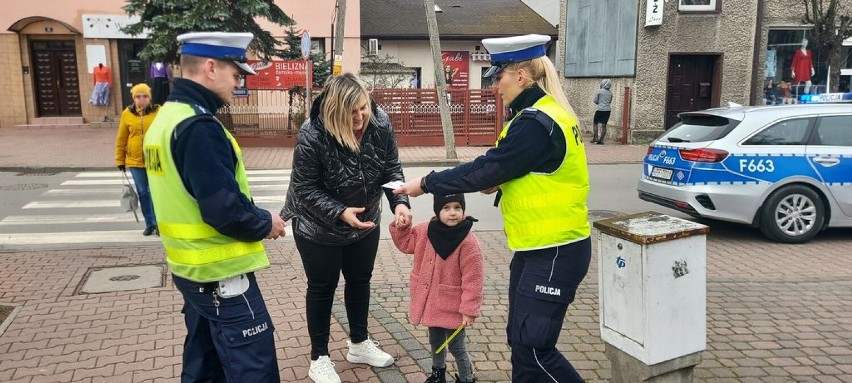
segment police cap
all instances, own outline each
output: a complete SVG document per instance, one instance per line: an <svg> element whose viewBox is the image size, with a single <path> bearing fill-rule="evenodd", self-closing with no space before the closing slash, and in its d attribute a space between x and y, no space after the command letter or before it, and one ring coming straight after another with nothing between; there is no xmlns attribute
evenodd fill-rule
<svg viewBox="0 0 852 383"><path fill-rule="evenodd" d="M235 33L231 32L192 32L179 35L177 39L181 45L178 53L189 55L231 61L238 66L240 70L246 74L256 75L256 72L247 63L246 51L249 44L254 37L252 33L246 32Z"/></svg>
<svg viewBox="0 0 852 383"><path fill-rule="evenodd" d="M491 66L482 76L487 78L493 76L501 71L508 65L512 63L530 60L546 55L546 44L550 41L550 37L545 35L531 34L526 35L498 38L490 38L481 40L483 45L490 55Z"/></svg>

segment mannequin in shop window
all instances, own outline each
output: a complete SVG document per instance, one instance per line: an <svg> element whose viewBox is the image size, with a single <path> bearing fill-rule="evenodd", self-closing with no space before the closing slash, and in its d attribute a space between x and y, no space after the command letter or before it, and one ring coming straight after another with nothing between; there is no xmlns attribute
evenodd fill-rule
<svg viewBox="0 0 852 383"><path fill-rule="evenodd" d="M170 91L169 83L171 79L171 73L167 64L162 62L156 61L158 62L152 62L150 68L150 78L152 90L152 103L161 105L165 103Z"/></svg>
<svg viewBox="0 0 852 383"><path fill-rule="evenodd" d="M109 92L112 85L112 78L110 68L102 63L100 63L95 67L93 69L93 82L94 86L92 94L89 100L90 104L98 106L107 106L109 99Z"/></svg>
<svg viewBox="0 0 852 383"><path fill-rule="evenodd" d="M812 77L815 73L813 65L813 56L811 51L807 49L808 41L807 39L803 39L801 43L801 47L795 51L793 57L791 65L793 80L797 92L796 96L798 96L798 91L800 88L801 83L805 83L803 94L809 94L812 83Z"/></svg>

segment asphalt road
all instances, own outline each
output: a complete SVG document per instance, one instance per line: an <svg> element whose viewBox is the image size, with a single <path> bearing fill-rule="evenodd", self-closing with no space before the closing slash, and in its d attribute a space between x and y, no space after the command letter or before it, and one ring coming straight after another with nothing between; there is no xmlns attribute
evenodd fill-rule
<svg viewBox="0 0 852 383"><path fill-rule="evenodd" d="M156 238L140 236L145 224L135 222L131 213L124 212L119 205L122 177L118 171L66 172L55 174L30 174L0 173L0 250L11 251L32 249L81 248L93 248L151 244L158 244ZM653 210L683 218L689 218L683 214L639 200L636 191L636 183L641 172L641 164L590 165L591 191L589 198L590 220L594 221L619 215ZM258 206L277 212L282 207L289 179L289 170L250 170L249 179ZM467 213L479 219L474 229L478 231L502 231L502 219L498 208L493 207L494 196L476 192L467 194ZM431 194L412 199L412 207L415 223L427 220L433 215ZM434 168L413 167L404 169L407 179L427 174ZM390 238L386 227L392 218L391 212L385 207L382 222L382 238Z"/></svg>

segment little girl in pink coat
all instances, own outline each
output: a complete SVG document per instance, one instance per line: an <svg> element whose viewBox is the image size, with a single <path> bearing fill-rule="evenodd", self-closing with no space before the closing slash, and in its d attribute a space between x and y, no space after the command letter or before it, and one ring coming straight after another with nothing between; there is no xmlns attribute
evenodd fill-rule
<svg viewBox="0 0 852 383"><path fill-rule="evenodd" d="M483 297L483 260L480 246L471 229L475 219L464 215L465 204L464 193L434 197L434 209L436 216L429 221L412 226L398 226L394 223L390 223L390 233L395 244L401 252L414 255L414 263L410 278L410 294L409 317L412 324L423 324L427 326L433 355L432 374L427 378L426 383L446 383L446 349L438 354L434 353L459 326L471 327L479 315ZM455 376L455 382L475 382L473 368L465 346L465 333L463 329L447 346L456 360L458 372Z"/></svg>

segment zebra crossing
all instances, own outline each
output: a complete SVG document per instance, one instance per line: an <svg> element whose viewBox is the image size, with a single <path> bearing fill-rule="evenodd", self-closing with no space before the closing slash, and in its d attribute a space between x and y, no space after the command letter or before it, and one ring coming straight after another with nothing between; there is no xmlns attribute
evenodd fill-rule
<svg viewBox="0 0 852 383"><path fill-rule="evenodd" d="M143 237L144 223L141 211L136 211L141 221L137 223L132 212L125 212L120 205L121 188L125 181L121 173L114 171L79 172L68 180L39 194L33 193L33 199L25 204L17 211L0 219L0 250L36 248L60 248L65 247L134 245L159 243L158 236ZM247 170L253 200L258 206L277 213L283 205L290 176L290 169ZM289 226L286 238L292 238Z"/></svg>

